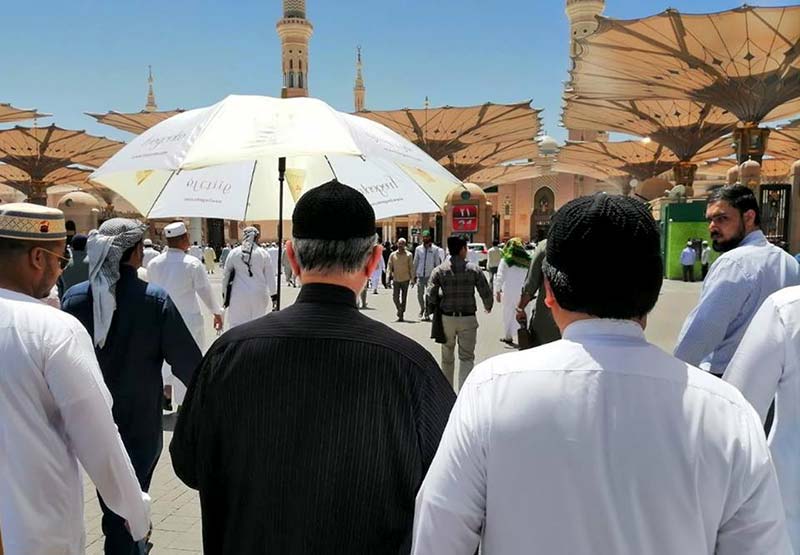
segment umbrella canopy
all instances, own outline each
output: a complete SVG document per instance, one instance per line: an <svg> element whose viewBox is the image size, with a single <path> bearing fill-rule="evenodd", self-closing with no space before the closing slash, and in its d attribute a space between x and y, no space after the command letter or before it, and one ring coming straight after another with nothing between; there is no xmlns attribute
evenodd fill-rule
<svg viewBox="0 0 800 555"><path fill-rule="evenodd" d="M671 169L678 161L677 157L668 149L654 142L632 141L608 142L596 141L582 143L570 142L558 152L557 159L559 163L576 168L586 168L605 173L611 176L629 175L642 180L659 175Z"/></svg>
<svg viewBox="0 0 800 555"><path fill-rule="evenodd" d="M18 108L6 103L0 103L0 123L8 123L43 117L48 117L51 115L49 114L38 113L35 109L26 109Z"/></svg>
<svg viewBox="0 0 800 555"><path fill-rule="evenodd" d="M767 145L768 145L767 152L778 158L784 158L794 160L800 159L800 126L795 125L793 126L788 126L778 129L772 130L769 137Z"/></svg>
<svg viewBox="0 0 800 555"><path fill-rule="evenodd" d="M49 188L58 185L71 185L80 186L86 184L89 175L92 171L75 167L59 168L47 174L42 181L34 183L30 175L18 168L7 164L0 164L0 183L18 190L28 196L34 195L36 187L42 187Z"/></svg>
<svg viewBox="0 0 800 555"><path fill-rule="evenodd" d="M585 99L620 100L645 100L653 98L681 99L718 106L735 115L741 122L756 123L769 119L784 119L799 109L800 90L800 5L784 7L761 7L745 6L720 13L689 15L670 10L648 18L625 21L599 17L599 26L595 34L579 40L570 82L571 92Z"/></svg>
<svg viewBox="0 0 800 555"><path fill-rule="evenodd" d="M370 120L337 112L320 100L309 98L278 99L254 96L230 96L211 107L186 111L156 125L133 140L92 175L92 179L122 196L147 217L208 217L238 220L274 220L291 213L294 203L305 190L336 178L362 192L373 206L378 218L410 213L439 211L448 193L461 183L418 148L394 132ZM278 188L280 158L286 159L287 196Z"/></svg>
<svg viewBox="0 0 800 555"><path fill-rule="evenodd" d="M52 125L47 127L38 128L16 127L0 131L0 162L21 170L26 175L30 185L29 199L33 202L46 202L46 187L55 184L47 181L52 173L75 165L95 168L99 166L116 152L121 149L124 143L88 134L81 130L68 130Z"/></svg>
<svg viewBox="0 0 800 555"><path fill-rule="evenodd" d="M530 107L531 101L512 104L500 104L488 103L476 106L460 107L447 106L435 108L406 109L385 111L359 111L358 116L376 121L398 133L419 147L460 179L466 181L480 171L511 161L535 158L539 152L535 138L541 130L540 111Z"/></svg>
<svg viewBox="0 0 800 555"><path fill-rule="evenodd" d="M110 111L104 114L92 113L87 112L86 114L93 118L99 123L107 125L133 134L138 135L164 120L184 111L181 109L166 111L153 111L143 110L139 112L131 113L123 113L115 111Z"/></svg>
<svg viewBox="0 0 800 555"><path fill-rule="evenodd" d="M573 129L587 129L603 131L613 131L646 137L667 147L683 161L688 161L702 151L711 153L710 158L725 156L731 152L731 139L719 141L734 129L738 120L736 116L724 109L707 103L703 104L689 100L661 99L631 100L627 101L582 99L568 95L566 101L562 119L564 126ZM718 152L719 147L726 150Z"/></svg>
<svg viewBox="0 0 800 555"><path fill-rule="evenodd" d="M761 175L763 181L782 181L790 175L792 160L773 158L763 158L761 165ZM727 158L709 162L698 169L698 172L710 176L725 177L730 168L739 165L736 159Z"/></svg>

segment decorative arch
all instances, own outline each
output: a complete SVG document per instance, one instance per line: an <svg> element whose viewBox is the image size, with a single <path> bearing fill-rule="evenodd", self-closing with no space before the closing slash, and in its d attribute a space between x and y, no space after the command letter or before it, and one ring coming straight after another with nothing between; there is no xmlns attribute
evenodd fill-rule
<svg viewBox="0 0 800 555"><path fill-rule="evenodd" d="M550 224L552 217L555 212L555 192L548 186L541 186L534 192L532 212L530 218L530 237L532 241L538 242L545 239L549 230Z"/></svg>

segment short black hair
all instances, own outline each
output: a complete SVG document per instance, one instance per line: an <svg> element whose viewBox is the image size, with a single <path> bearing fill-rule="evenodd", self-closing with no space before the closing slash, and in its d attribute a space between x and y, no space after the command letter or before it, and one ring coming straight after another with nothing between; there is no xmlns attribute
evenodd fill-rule
<svg viewBox="0 0 800 555"><path fill-rule="evenodd" d="M726 202L739 211L742 216L749 210L755 211L755 224L760 227L761 221L760 208L756 197L753 191L749 188L740 184L719 187L711 190L708 196L707 203L709 205L722 201Z"/></svg>
<svg viewBox="0 0 800 555"><path fill-rule="evenodd" d="M123 254L120 260L120 264L124 264L128 263L136 250L143 242L143 240L141 240L126 250Z"/></svg>
<svg viewBox="0 0 800 555"><path fill-rule="evenodd" d="M499 245L499 241L495 239L495 240L492 241L492 246L496 247L497 246Z"/></svg>
<svg viewBox="0 0 800 555"><path fill-rule="evenodd" d="M547 240L547 251L543 271L560 306L569 311L584 313L601 318L626 320L646 316L656 304L663 281L663 265L660 249L660 231L646 205L633 198L602 193L591 196L578 198L564 205L553 217ZM619 244L625 244L627 252L626 269L623 277L608 261L613 259Z"/></svg>
<svg viewBox="0 0 800 555"><path fill-rule="evenodd" d="M467 245L467 241L462 237L457 235L453 235L447 239L447 243L449 254L452 256L458 256L462 249Z"/></svg>

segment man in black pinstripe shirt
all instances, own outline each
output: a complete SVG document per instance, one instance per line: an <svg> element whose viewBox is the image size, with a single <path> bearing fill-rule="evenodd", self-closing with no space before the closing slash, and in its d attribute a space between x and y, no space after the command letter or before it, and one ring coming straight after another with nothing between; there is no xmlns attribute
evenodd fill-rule
<svg viewBox="0 0 800 555"><path fill-rule="evenodd" d="M409 554L415 496L437 447L456 396L433 358L422 346L357 311L357 296L376 267L383 250L376 244L374 212L360 192L335 182L312 189L300 199L293 215L294 240L287 244L287 254L303 286L295 305L229 331L210 348L189 390L170 448L175 472L189 486L200 490L205 554L225 554ZM332 229L333 214L342 225Z"/></svg>

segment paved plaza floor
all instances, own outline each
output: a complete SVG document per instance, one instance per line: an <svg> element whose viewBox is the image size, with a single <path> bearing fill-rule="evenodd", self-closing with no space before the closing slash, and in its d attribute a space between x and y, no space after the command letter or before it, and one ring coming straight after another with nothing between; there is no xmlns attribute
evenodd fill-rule
<svg viewBox="0 0 800 555"><path fill-rule="evenodd" d="M167 448L171 440L175 415L165 415L164 452L158 465L150 492L152 498L153 526L152 542L154 555L185 555L202 553L201 532L201 513L197 493L183 485L174 474ZM672 350L684 319L696 303L700 289L700 283L690 284L666 280L658 304L648 320L646 335L650 341L668 351ZM368 307L364 313L421 343L439 360L440 348L430 337L430 323L418 321L417 289L409 289L409 301L406 316L409 321L402 323L395 322L395 311L390 290L381 287L377 295L370 292L368 296ZM502 326L502 308L497 305L491 314L478 313L480 326L476 351L476 362L514 349L500 342ZM103 540L101 528L101 514L91 482L86 479L85 516L87 536L87 555L103 553ZM283 287L284 306L293 302L299 289ZM215 292L219 294L221 277L219 273L210 276ZM209 345L216 337L207 316L208 329L207 334Z"/></svg>

